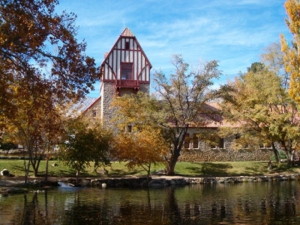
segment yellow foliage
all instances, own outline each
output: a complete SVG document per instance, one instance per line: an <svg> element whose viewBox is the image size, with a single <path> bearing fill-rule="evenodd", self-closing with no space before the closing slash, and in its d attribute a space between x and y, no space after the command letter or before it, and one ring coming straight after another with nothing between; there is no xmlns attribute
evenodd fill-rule
<svg viewBox="0 0 300 225"><path fill-rule="evenodd" d="M164 139L163 139L159 130L156 130L149 127L147 129L145 126L144 130L127 133L129 132L120 133L115 139L116 144L115 149L113 153L119 160L128 162L126 166L131 169L137 166L140 166L149 173L150 173L151 164L158 162L163 162L164 158L169 150L169 146L166 144Z"/></svg>
<svg viewBox="0 0 300 225"><path fill-rule="evenodd" d="M300 9L300 2L297 0L288 0L285 2L285 6L288 17L287 23L288 27L293 35L294 40L292 46L289 46L283 35L281 37L281 49L284 54L284 60L285 68L286 72L290 74L290 87L289 92L290 96L300 104L300 13L299 15Z"/></svg>

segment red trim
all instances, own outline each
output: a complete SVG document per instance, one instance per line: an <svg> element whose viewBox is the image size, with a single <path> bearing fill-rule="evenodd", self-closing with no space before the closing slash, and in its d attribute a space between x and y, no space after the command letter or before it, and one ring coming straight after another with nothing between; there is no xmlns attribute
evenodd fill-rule
<svg viewBox="0 0 300 225"><path fill-rule="evenodd" d="M140 84L150 84L150 81L139 81Z"/></svg>
<svg viewBox="0 0 300 225"><path fill-rule="evenodd" d="M102 82L113 83L117 82L116 81L114 78L114 80L108 79L102 79Z"/></svg>

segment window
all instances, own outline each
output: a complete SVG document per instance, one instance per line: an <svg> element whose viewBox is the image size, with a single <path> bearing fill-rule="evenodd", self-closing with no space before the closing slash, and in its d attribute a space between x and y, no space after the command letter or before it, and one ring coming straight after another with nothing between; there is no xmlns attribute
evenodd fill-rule
<svg viewBox="0 0 300 225"><path fill-rule="evenodd" d="M198 149L199 147L199 142L197 134L193 134L193 147L194 149Z"/></svg>
<svg viewBox="0 0 300 225"><path fill-rule="evenodd" d="M130 80L132 79L132 75L133 65L132 63L121 63L121 80Z"/></svg>
<svg viewBox="0 0 300 225"><path fill-rule="evenodd" d="M129 41L126 41L125 44L125 50L129 50L130 49L130 45Z"/></svg>

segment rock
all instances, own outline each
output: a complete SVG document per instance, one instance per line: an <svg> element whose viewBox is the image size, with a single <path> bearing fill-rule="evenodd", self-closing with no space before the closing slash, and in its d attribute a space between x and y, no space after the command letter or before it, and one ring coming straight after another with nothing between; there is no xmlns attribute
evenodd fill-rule
<svg viewBox="0 0 300 225"><path fill-rule="evenodd" d="M21 188L12 187L8 188L0 188L0 194L20 194L27 193L28 191L27 189Z"/></svg>
<svg viewBox="0 0 300 225"><path fill-rule="evenodd" d="M8 171L10 170L4 169L1 171L0 170L0 175L2 176L11 177L15 176Z"/></svg>
<svg viewBox="0 0 300 225"><path fill-rule="evenodd" d="M151 174L156 175L165 175L166 173L166 171L164 170L157 170L159 171L155 171Z"/></svg>
<svg viewBox="0 0 300 225"><path fill-rule="evenodd" d="M154 179L150 181L148 185L148 187L153 188L161 188L169 186L165 179Z"/></svg>

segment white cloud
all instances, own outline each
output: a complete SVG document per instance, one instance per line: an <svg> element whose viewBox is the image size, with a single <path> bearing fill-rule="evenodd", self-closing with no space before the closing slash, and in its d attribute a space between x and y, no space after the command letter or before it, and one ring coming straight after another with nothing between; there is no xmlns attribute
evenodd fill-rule
<svg viewBox="0 0 300 225"><path fill-rule="evenodd" d="M105 52L109 51L124 27L128 26L137 37L153 66L153 70L162 70L169 71L173 68L170 62L172 54L181 54L192 66L196 66L200 59L204 60L219 59L221 69L228 77L232 77L244 70L253 62L259 60L259 56L265 47L271 43L278 41L280 33L287 33L285 22L285 12L283 6L284 0L215 0L207 1L191 0L187 1L177 0L159 1L155 0L139 1L130 0L124 1L98 0L89 0L88 5L85 1L73 0L65 0L61 2L69 11L73 11L78 15L79 37L87 41L87 53L96 58L97 64L101 63Z"/></svg>

